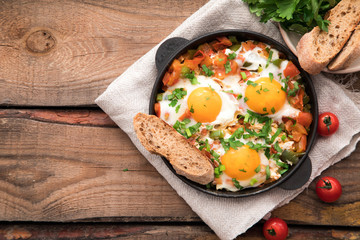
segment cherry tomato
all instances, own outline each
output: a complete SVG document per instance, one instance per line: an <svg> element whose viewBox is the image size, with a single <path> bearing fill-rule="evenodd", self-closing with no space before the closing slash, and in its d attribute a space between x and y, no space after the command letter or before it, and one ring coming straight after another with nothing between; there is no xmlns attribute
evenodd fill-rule
<svg viewBox="0 0 360 240"><path fill-rule="evenodd" d="M328 203L336 201L340 197L342 193L342 189L341 185L338 180L332 177L323 177L317 182L316 187L316 192L319 198L323 201Z"/></svg>
<svg viewBox="0 0 360 240"><path fill-rule="evenodd" d="M263 233L266 239L269 240L285 240L288 235L288 227L286 223L282 219L274 217L275 218L270 218L270 219L266 221L263 227Z"/></svg>
<svg viewBox="0 0 360 240"><path fill-rule="evenodd" d="M327 112L320 114L317 132L322 136L329 136L336 132L339 126L339 121L335 114L328 112Z"/></svg>

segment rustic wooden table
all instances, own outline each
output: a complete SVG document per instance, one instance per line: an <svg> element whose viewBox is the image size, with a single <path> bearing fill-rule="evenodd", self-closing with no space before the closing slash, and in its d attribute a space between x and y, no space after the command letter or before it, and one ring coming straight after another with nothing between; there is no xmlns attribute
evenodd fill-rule
<svg viewBox="0 0 360 240"><path fill-rule="evenodd" d="M154 239L217 239L216 235L212 232L136 149L129 139L94 103L94 99L104 91L108 85L128 67L170 33L189 16L205 4L208 0L149 0L145 1L135 0L111 1L107 0L61 1L42 0L38 1L1 1L0 8L0 221L0 239L81 239L85 238L108 239L120 238L131 239L137 238ZM360 147L350 156L326 171L322 175L330 175L339 179L343 186L343 195L336 203L326 204L319 201L314 191L314 184L287 205L274 211L273 214L289 222L291 239L360 239ZM262 239L260 222L242 236L246 239Z"/></svg>

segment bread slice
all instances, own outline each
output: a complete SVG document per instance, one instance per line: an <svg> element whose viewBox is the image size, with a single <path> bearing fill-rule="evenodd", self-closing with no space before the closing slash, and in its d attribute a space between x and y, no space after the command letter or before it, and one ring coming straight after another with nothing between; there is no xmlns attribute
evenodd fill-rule
<svg viewBox="0 0 360 240"><path fill-rule="evenodd" d="M328 69L334 71L343 69L347 67L356 59L360 57L360 26L359 24L342 50L330 64L328 65Z"/></svg>
<svg viewBox="0 0 360 240"><path fill-rule="evenodd" d="M153 115L148 115L143 113L139 113L134 117L133 122L134 128L138 138L144 147L150 152L164 156L171 164L177 173L193 181L204 185L214 180L214 168L210 159L189 142L172 127L159 118Z"/></svg>
<svg viewBox="0 0 360 240"><path fill-rule="evenodd" d="M327 13L327 19L331 22L328 27L328 32L322 31L317 26L310 32L305 34L300 40L297 46L297 52L299 61L302 68L310 74L319 74L341 50L360 21L360 0L343 0Z"/></svg>

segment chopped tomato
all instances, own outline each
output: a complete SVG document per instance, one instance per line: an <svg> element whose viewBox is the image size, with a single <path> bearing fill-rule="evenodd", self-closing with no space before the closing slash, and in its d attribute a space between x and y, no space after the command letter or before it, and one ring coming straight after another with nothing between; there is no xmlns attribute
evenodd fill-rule
<svg viewBox="0 0 360 240"><path fill-rule="evenodd" d="M219 37L218 36L217 41L214 41L210 43L210 44L214 50L219 51L217 50L221 50L229 46L232 46L232 42L226 37Z"/></svg>
<svg viewBox="0 0 360 240"><path fill-rule="evenodd" d="M297 152L304 152L306 149L307 142L307 138L306 135L302 135L302 136L299 142L297 143L295 143L295 147Z"/></svg>
<svg viewBox="0 0 360 240"><path fill-rule="evenodd" d="M292 132L291 136L292 134L292 140L296 141L294 142L299 142L303 134L302 134L299 132Z"/></svg>
<svg viewBox="0 0 360 240"><path fill-rule="evenodd" d="M199 50L194 54L194 58L191 60L186 60L184 61L184 65L188 67L192 70L194 70L198 68L200 63L204 60L205 56L203 52L200 50Z"/></svg>
<svg viewBox="0 0 360 240"><path fill-rule="evenodd" d="M214 69L214 74L215 74L214 76L219 79L222 80L224 79L226 74L225 72L225 68L223 67L219 67Z"/></svg>
<svg viewBox="0 0 360 240"><path fill-rule="evenodd" d="M231 70L228 74L236 74L237 73L238 65L236 61L232 60L230 60L230 64Z"/></svg>
<svg viewBox="0 0 360 240"><path fill-rule="evenodd" d="M182 121L187 118L190 118L191 117L191 113L189 109L186 109L185 113L180 116L179 119L181 121Z"/></svg>
<svg viewBox="0 0 360 240"><path fill-rule="evenodd" d="M181 72L182 65L179 60L175 59L172 64L169 68L168 72L165 75L163 79L163 84L169 86L171 86L175 84L179 79Z"/></svg>
<svg viewBox="0 0 360 240"><path fill-rule="evenodd" d="M237 58L243 62L245 61L245 57L241 54L238 54Z"/></svg>
<svg viewBox="0 0 360 240"><path fill-rule="evenodd" d="M209 56L213 54L214 52L210 45L207 43L205 43L201 45L198 48L198 50L202 51L204 54Z"/></svg>
<svg viewBox="0 0 360 240"><path fill-rule="evenodd" d="M204 128L205 129L202 129L200 133L201 133L202 136L206 136L208 132L208 130Z"/></svg>
<svg viewBox="0 0 360 240"><path fill-rule="evenodd" d="M290 76L292 78L298 75L299 73L300 75L300 72L294 64L290 61L289 61L286 67L283 72L283 73L285 77Z"/></svg>
<svg viewBox="0 0 360 240"><path fill-rule="evenodd" d="M291 105L295 108L300 109L298 110L303 110L303 106L304 90L302 89L300 89L295 97L289 97L289 101Z"/></svg>
<svg viewBox="0 0 360 240"><path fill-rule="evenodd" d="M245 51L253 50L256 46L253 41L249 40L245 42L242 42L241 44L242 46Z"/></svg>
<svg viewBox="0 0 360 240"><path fill-rule="evenodd" d="M297 123L293 125L292 128L292 132L295 133L293 132L298 132L302 134L307 135L307 132L303 125L302 125L298 123Z"/></svg>
<svg viewBox="0 0 360 240"><path fill-rule="evenodd" d="M221 52L219 53L218 54L214 56L213 60L213 64L218 67L223 67L224 65L227 61L227 56L225 55L226 54Z"/></svg>
<svg viewBox="0 0 360 240"><path fill-rule="evenodd" d="M302 125L306 128L307 128L311 125L313 118L312 119L312 114L307 112L300 112L296 119L297 123L301 124Z"/></svg>
<svg viewBox="0 0 360 240"><path fill-rule="evenodd" d="M285 128L287 132L291 132L293 124L294 123L290 120L288 120L285 124Z"/></svg>
<svg viewBox="0 0 360 240"><path fill-rule="evenodd" d="M160 117L161 112L160 107L160 103L155 103L154 106L154 110L156 114L157 117Z"/></svg>

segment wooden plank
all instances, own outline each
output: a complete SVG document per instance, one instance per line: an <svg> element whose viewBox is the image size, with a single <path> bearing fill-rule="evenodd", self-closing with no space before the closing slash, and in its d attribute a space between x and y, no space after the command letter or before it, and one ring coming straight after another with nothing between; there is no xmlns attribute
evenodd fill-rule
<svg viewBox="0 0 360 240"><path fill-rule="evenodd" d="M88 110L64 111L58 110L53 112L46 110L9 110L0 110L0 220L11 221L77 221L81 220L116 221L179 221L184 222L201 221L198 217L157 172L139 153L124 133L109 122L103 123L107 116L99 110ZM343 195L336 203L330 204L323 203L318 200L314 191L315 181L309 188L287 205L274 211L273 215L280 217L292 224L354 226L360 226L358 215L360 214L360 187L357 183L360 179L360 149L357 149L352 155L324 172L321 176L330 175L338 178L343 186ZM85 118L78 122L79 116L98 116ZM53 117L58 115L65 116L59 119ZM124 172L125 167L130 171ZM102 123L108 127L101 127Z"/></svg>
<svg viewBox="0 0 360 240"><path fill-rule="evenodd" d="M47 106L66 106L93 105L95 98L103 92L109 83L122 73L128 67L168 35L190 15L207 2L207 0L194 1L190 0L151 0L147 1L135 0L101 1L94 0L82 1L69 0L65 1L53 1L49 0L35 1L19 0L21 1L3 1L0 5L0 70L0 105Z"/></svg>
<svg viewBox="0 0 360 240"><path fill-rule="evenodd" d="M36 224L22 223L20 224L2 224L0 227L0 239L47 239L78 240L86 238L95 239L187 239L210 240L217 240L219 239L211 229L204 224L168 224L164 223L154 224L125 223L107 224L102 223L88 224L79 223L75 224ZM327 228L289 225L289 240L304 240L302 239L321 240L326 239L330 240L341 239L360 239L360 229L357 228L347 229L337 227ZM257 224L246 232L235 239L247 240L263 240L262 229L262 224Z"/></svg>

